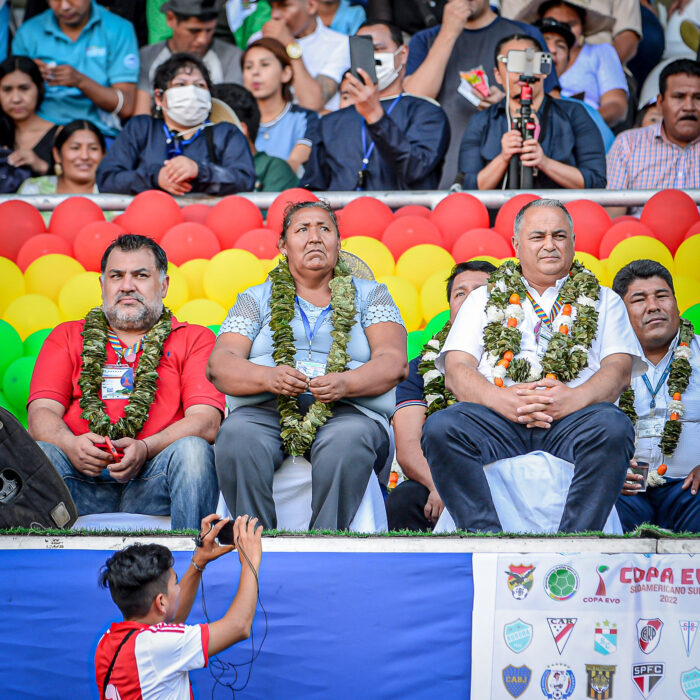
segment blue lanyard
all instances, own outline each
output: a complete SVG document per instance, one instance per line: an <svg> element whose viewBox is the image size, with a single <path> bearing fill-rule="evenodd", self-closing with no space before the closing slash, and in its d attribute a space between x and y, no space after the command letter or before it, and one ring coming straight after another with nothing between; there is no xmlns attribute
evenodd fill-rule
<svg viewBox="0 0 700 700"><path fill-rule="evenodd" d="M367 145L366 123L363 117L362 122L361 138L362 136L362 147L364 155L362 161L361 173L367 170L368 164L375 147L375 143L372 141L368 147ZM394 99L386 112L386 116L390 115L394 108L403 96L403 92Z"/></svg>
<svg viewBox="0 0 700 700"><path fill-rule="evenodd" d="M162 126L166 139L166 143L168 147L167 154L167 158L170 159L182 154L182 147L190 144L199 136L203 129L201 126L189 139L180 139L170 131L163 121Z"/></svg>
<svg viewBox="0 0 700 700"><path fill-rule="evenodd" d="M653 411L656 406L656 396L665 382L670 372L671 365L674 358L672 353L669 361L654 390L646 374L642 375L642 378L646 386L651 397L650 406L650 410Z"/></svg>
<svg viewBox="0 0 700 700"><path fill-rule="evenodd" d="M330 304L322 310L314 325L313 331L311 328L309 320L305 312L300 303L298 295L294 298L299 309L300 314L304 327L305 332L309 345L309 358L311 354L311 348L313 341L325 318L331 312L331 306Z"/></svg>

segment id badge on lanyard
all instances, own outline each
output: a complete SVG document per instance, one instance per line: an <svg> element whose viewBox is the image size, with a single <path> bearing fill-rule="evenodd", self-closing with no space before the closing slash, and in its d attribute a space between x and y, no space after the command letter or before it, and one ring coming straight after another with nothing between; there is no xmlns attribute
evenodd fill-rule
<svg viewBox="0 0 700 700"><path fill-rule="evenodd" d="M129 399L132 392L134 384L134 375L132 367L122 364L108 364L103 367L101 390L102 400L115 399Z"/></svg>
<svg viewBox="0 0 700 700"><path fill-rule="evenodd" d="M536 352L538 358L542 359L547 349L553 334L551 327L545 323L540 323L539 328L536 332L537 345Z"/></svg>

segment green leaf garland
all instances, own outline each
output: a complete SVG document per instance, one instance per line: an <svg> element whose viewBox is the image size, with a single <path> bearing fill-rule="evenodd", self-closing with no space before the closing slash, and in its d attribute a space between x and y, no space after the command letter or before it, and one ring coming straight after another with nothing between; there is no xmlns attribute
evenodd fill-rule
<svg viewBox="0 0 700 700"><path fill-rule="evenodd" d="M444 374L435 368L435 361L443 346L451 327L450 320L424 345L418 370L424 381L423 396L427 404L426 417L457 402L456 397L446 388Z"/></svg>

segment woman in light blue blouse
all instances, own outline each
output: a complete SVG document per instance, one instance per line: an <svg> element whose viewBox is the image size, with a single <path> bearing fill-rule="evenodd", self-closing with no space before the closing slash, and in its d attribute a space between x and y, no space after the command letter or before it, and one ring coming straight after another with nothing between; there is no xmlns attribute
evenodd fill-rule
<svg viewBox="0 0 700 700"><path fill-rule="evenodd" d="M242 292L221 327L217 343L208 363L208 377L226 395L229 412L216 440L216 466L221 490L233 516L245 513L256 515L267 529L277 527L272 491L273 474L288 454L307 456L312 465L312 513L309 529L347 529L361 501L373 468L379 469L385 464L389 448L388 422L394 410L394 387L407 376L406 335L400 314L385 286L352 275L340 255L340 240L336 219L330 207L321 201L292 204L285 215L279 249L285 257L266 282Z"/></svg>

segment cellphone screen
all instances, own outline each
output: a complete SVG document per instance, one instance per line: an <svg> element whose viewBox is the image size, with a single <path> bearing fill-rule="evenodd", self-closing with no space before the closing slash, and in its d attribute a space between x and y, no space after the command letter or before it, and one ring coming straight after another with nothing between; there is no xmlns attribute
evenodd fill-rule
<svg viewBox="0 0 700 700"><path fill-rule="evenodd" d="M351 36L349 40L351 64L351 73L362 82L362 77L358 74L357 69L362 68L369 76L373 84L377 83L375 64L373 41L370 36Z"/></svg>
<svg viewBox="0 0 700 700"><path fill-rule="evenodd" d="M219 532L217 538L220 544L225 545L230 545L234 544L233 537L233 527L234 521L230 519L222 528ZM212 524L216 524L217 520Z"/></svg>

